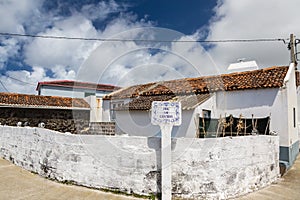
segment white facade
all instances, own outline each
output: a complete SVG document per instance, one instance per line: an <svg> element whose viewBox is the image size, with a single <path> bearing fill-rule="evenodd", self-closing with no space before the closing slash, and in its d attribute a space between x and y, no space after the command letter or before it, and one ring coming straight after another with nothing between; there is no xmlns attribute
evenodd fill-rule
<svg viewBox="0 0 300 200"><path fill-rule="evenodd" d="M88 96L90 97L86 97L85 99L88 103L90 106L90 122L108 122L113 121L111 118L110 105L109 101L105 101L101 98L96 96Z"/></svg>
<svg viewBox="0 0 300 200"><path fill-rule="evenodd" d="M298 116L297 93L295 81L295 69L293 64L291 64L284 81L284 86L280 88L271 88L255 89L228 91L221 91L213 93L211 98L194 109L192 110L183 110L182 115L182 125L179 127L173 127L172 137L187 137L192 138L196 137L199 121L199 116L202 116L202 110L211 110L211 118L216 118L228 116L231 114L235 117L243 116L243 118L252 118L250 117L258 118L271 117L269 131L280 135L280 140L281 156L282 160L286 161L292 164L296 157L299 151L298 126ZM151 124L151 120L150 112L145 110L141 111L136 110L130 111L126 110L124 111L116 111L116 124L118 128L117 134L121 134L124 133L129 135L144 136L159 136L160 132L159 127Z"/></svg>
<svg viewBox="0 0 300 200"><path fill-rule="evenodd" d="M78 88L62 87L46 85L41 85L38 92L38 95L49 96L59 96L77 98L83 98L91 95L95 95L98 97L102 97L105 95L109 94L111 91L103 91L92 89L82 89Z"/></svg>

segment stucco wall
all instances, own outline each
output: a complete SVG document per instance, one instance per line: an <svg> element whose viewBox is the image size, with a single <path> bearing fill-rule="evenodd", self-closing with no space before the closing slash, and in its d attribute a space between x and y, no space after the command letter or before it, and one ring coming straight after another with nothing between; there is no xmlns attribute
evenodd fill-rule
<svg viewBox="0 0 300 200"><path fill-rule="evenodd" d="M160 186L160 138L87 135L73 135L63 134L45 129L0 126L0 156L12 161L16 164L43 176L63 181L70 181L80 185L98 188L108 188L141 194L158 193ZM208 139L176 138L172 140L172 185L173 195L182 196L180 197L218 199L231 197L263 187L276 179L279 173L278 158L278 136L249 136L244 137Z"/></svg>
<svg viewBox="0 0 300 200"><path fill-rule="evenodd" d="M83 98L85 97L85 93L91 93L97 96L98 97L102 97L111 92L106 91L102 91L93 89L89 89L71 88L58 86L54 86L43 85L40 89L40 95L47 96L59 96L77 98Z"/></svg>
<svg viewBox="0 0 300 200"><path fill-rule="evenodd" d="M160 130L159 126L151 124L151 112L143 110L142 111L138 110L123 110L121 111L116 111L116 116L117 134L127 134L133 136L145 136L149 137L156 136L160 136ZM172 137L181 137L196 138L196 121L194 114L194 110L182 110L182 124L179 126L174 126L172 130Z"/></svg>

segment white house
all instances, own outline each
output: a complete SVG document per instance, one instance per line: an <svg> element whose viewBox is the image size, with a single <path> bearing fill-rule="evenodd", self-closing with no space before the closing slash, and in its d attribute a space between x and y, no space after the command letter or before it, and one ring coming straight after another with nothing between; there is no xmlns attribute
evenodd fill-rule
<svg viewBox="0 0 300 200"><path fill-rule="evenodd" d="M279 134L280 138L280 160L292 165L299 151L298 129L297 122L298 122L297 87L299 84L299 77L292 63L290 66L276 67L212 76L193 78L188 78L133 86L116 91L104 97L103 107L101 111L103 121L115 121L117 128L117 134L124 134L140 136L154 136L160 134L159 127L152 125L150 116L151 102L160 100L169 101L180 101L182 104L182 125L179 127L174 127L172 133L172 137L199 137L201 119L208 118L215 121L226 116L230 116L248 123L253 118L252 125L263 118L268 119L264 127L263 131L259 130L259 134ZM237 127L233 127L234 131L237 132Z"/></svg>
<svg viewBox="0 0 300 200"><path fill-rule="evenodd" d="M101 97L114 91L121 88L116 86L104 84L98 84L94 83L82 82L70 80L55 80L57 81L52 81L38 82L38 84L36 90L38 91L38 95L49 96L60 96L64 97L83 98L92 95L94 95L98 97Z"/></svg>

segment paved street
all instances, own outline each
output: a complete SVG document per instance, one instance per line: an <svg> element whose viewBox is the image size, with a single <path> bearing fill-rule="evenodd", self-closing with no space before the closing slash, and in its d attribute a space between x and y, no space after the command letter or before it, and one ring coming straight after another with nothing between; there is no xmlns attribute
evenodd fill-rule
<svg viewBox="0 0 300 200"><path fill-rule="evenodd" d="M17 200L38 200L42 199L47 200L65 199L86 200L102 199L109 200L115 200L138 199L136 198L108 193L76 186L62 184L42 178L16 166L5 160L0 159L0 200L8 200L12 199ZM300 200L300 155L293 166L284 177L275 184L255 192L236 199L239 200Z"/></svg>
<svg viewBox="0 0 300 200"><path fill-rule="evenodd" d="M115 200L137 199L121 195L117 195L103 192L82 187L62 184L52 181L46 179L39 176L33 174L21 168L14 165L7 161L0 158L0 200L42 200L70 200L68 199L77 200Z"/></svg>

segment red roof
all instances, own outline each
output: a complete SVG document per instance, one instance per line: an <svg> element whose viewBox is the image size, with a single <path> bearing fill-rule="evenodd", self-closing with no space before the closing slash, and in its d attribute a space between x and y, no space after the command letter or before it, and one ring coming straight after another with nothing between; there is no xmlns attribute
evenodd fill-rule
<svg viewBox="0 0 300 200"><path fill-rule="evenodd" d="M288 66L278 67L277 66L268 68L250 71L240 72L233 73L213 76L208 76L193 78L187 78L176 80L166 81L154 83L149 83L141 85L130 86L130 87L121 89L110 94L105 96L106 99L115 99L134 98L139 96L143 96L168 95L176 95L199 94L203 94L222 90L224 91L243 90L248 89L271 88L277 88L283 86L283 82L288 70ZM298 71L296 74L297 80L296 84L299 85L299 76Z"/></svg>
<svg viewBox="0 0 300 200"><path fill-rule="evenodd" d="M46 108L65 109L89 109L89 105L84 99L78 98L60 97L50 96L30 95L26 94L6 93L0 93L0 107L2 106L23 107Z"/></svg>
<svg viewBox="0 0 300 200"><path fill-rule="evenodd" d="M36 90L39 90L40 87L44 85L62 87L72 88L85 89L97 90L106 91L112 91L120 89L120 87L112 85L106 84L98 84L94 83L82 82L70 80L57 80L55 81L50 81L38 82L38 84L36 88Z"/></svg>

